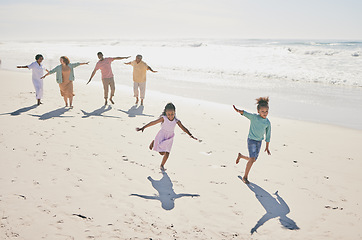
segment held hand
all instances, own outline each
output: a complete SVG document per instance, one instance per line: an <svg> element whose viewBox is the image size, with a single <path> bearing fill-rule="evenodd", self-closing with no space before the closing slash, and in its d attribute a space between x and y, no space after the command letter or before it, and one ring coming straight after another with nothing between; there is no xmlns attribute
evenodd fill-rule
<svg viewBox="0 0 362 240"><path fill-rule="evenodd" d="M43 79L47 76L45 74L43 77L40 78Z"/></svg>
<svg viewBox="0 0 362 240"><path fill-rule="evenodd" d="M268 155L271 155L271 153L268 147L267 149L266 147L265 152L267 152Z"/></svg>

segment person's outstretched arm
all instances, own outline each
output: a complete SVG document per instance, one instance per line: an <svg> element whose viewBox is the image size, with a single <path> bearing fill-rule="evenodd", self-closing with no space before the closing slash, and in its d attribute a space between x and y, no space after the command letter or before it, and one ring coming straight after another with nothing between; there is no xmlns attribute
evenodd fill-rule
<svg viewBox="0 0 362 240"><path fill-rule="evenodd" d="M186 127L182 125L181 121L178 121L177 123L180 128L187 134L192 138L196 140L198 139L194 137Z"/></svg>
<svg viewBox="0 0 362 240"><path fill-rule="evenodd" d="M235 105L233 105L234 110L242 115L244 114L244 110L240 110L235 107Z"/></svg>
<svg viewBox="0 0 362 240"><path fill-rule="evenodd" d="M89 64L89 60L88 62L81 63L78 65L88 65Z"/></svg>
<svg viewBox="0 0 362 240"><path fill-rule="evenodd" d="M91 81L95 74L97 70L95 68L92 73L88 82L87 83L87 84Z"/></svg>
<svg viewBox="0 0 362 240"><path fill-rule="evenodd" d="M161 116L159 119L152 121L144 126L140 128L136 128L136 131L141 131L143 132L145 128L155 125L159 123L163 122L163 118Z"/></svg>
<svg viewBox="0 0 362 240"><path fill-rule="evenodd" d="M158 72L156 71L154 71L149 65L147 70L149 70L154 73Z"/></svg>
<svg viewBox="0 0 362 240"><path fill-rule="evenodd" d="M28 68L28 66L24 65L26 66L17 66L17 68Z"/></svg>
<svg viewBox="0 0 362 240"><path fill-rule="evenodd" d="M111 59L113 60L118 60L127 59L131 57L132 56L129 56L125 57L115 57Z"/></svg>

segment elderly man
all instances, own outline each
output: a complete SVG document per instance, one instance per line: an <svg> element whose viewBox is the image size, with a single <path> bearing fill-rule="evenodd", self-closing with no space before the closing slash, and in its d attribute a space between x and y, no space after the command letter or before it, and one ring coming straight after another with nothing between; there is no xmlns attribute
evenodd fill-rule
<svg viewBox="0 0 362 240"><path fill-rule="evenodd" d="M139 93L140 91L141 105L143 105L143 101L145 97L146 83L146 73L148 69L154 73L158 72L156 71L155 71L149 66L144 62L142 60L142 55L137 55L135 60L131 62L125 63L125 64L133 66L133 71L134 91L134 96L136 99L136 103L134 104L138 104L139 100Z"/></svg>
<svg viewBox="0 0 362 240"><path fill-rule="evenodd" d="M113 98L115 91L115 87L114 76L112 71L111 64L114 60L120 60L129 58L131 56L125 57L113 57L104 58L102 52L98 52L97 55L99 59L93 71L87 84L89 83L95 74L97 70L101 69L103 88L104 86L104 91L105 105L107 105L108 94L109 88L110 86L111 91L110 95L110 99L109 99L112 104L114 104Z"/></svg>

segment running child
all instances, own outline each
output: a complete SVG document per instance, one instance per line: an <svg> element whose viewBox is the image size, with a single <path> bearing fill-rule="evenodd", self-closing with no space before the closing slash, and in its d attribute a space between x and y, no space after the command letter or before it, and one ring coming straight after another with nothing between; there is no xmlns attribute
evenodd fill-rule
<svg viewBox="0 0 362 240"><path fill-rule="evenodd" d="M244 116L250 120L250 126L248 138L247 143L248 143L249 157L245 156L238 152L238 156L236 160L236 164L240 163L239 162L240 158L242 158L248 161L246 167L244 175L242 179L244 183L249 184L248 177L249 172L253 164L257 159L260 151L261 145L265 134L265 138L266 144L265 150L270 156L271 154L269 149L269 145L271 136L271 123L267 117L269 109L269 97L261 97L257 99L257 108L258 114L252 114L245 111L237 109L234 104L233 106L236 112L237 112Z"/></svg>
<svg viewBox="0 0 362 240"><path fill-rule="evenodd" d="M141 128L136 128L136 131L144 131L148 127L161 123L161 129L156 136L149 146L150 150L154 150L160 153L163 157L160 167L161 170L164 171L166 170L164 166L169 156L172 147L174 136L174 131L176 124L186 133L193 139L198 140L190 132L187 128L182 125L181 121L176 118L175 111L175 107L172 103L168 103L159 119L153 121L147 124Z"/></svg>

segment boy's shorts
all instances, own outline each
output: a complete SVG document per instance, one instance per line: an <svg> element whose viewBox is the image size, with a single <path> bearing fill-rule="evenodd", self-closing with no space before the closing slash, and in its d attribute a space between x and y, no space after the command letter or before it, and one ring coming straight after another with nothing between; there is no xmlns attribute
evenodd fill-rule
<svg viewBox="0 0 362 240"><path fill-rule="evenodd" d="M251 158L255 158L255 160L257 160L261 147L262 141L258 141L248 138L247 142L248 144L249 157Z"/></svg>

